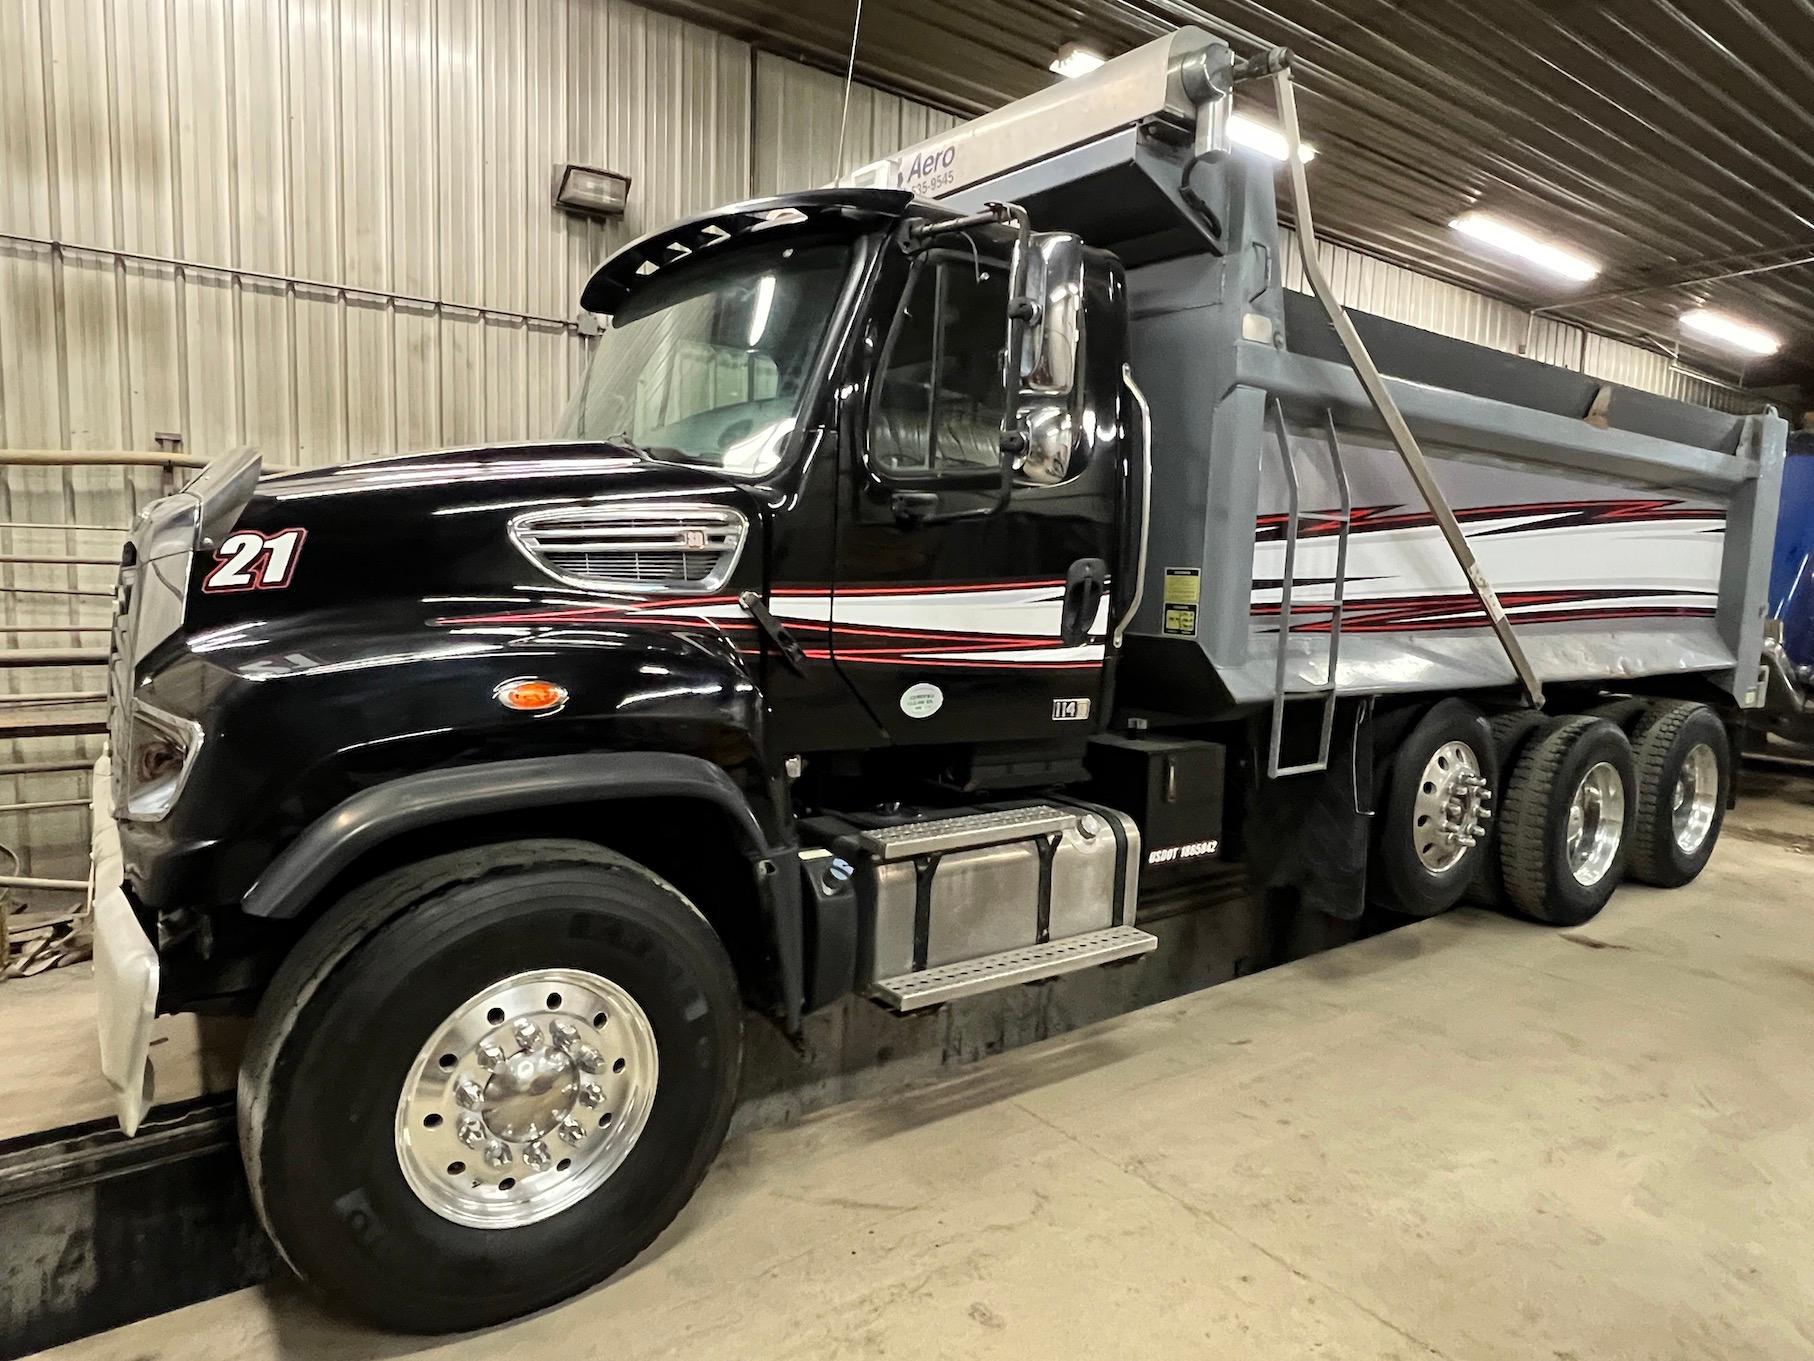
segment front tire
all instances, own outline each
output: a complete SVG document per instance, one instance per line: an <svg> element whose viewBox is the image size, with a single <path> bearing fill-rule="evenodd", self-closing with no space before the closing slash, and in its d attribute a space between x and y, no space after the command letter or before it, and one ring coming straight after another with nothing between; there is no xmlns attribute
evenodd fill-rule
<svg viewBox="0 0 1814 1361"><path fill-rule="evenodd" d="M307 1282L384 1326L414 1333L482 1328L556 1302L612 1274L642 1251L690 1199L721 1143L733 1108L741 1042L741 1006L734 973L711 926L677 891L629 860L586 842L515 842L437 857L372 881L331 908L294 949L260 1004L240 1076L241 1145L259 1217L286 1259Z"/></svg>

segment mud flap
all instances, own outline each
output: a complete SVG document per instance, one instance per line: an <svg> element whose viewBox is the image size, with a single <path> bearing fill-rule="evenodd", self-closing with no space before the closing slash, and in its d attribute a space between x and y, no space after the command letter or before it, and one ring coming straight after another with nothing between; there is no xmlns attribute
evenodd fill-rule
<svg viewBox="0 0 1814 1361"><path fill-rule="evenodd" d="M1296 889L1304 906L1343 920L1357 920L1365 910L1367 862L1374 798L1373 744L1370 702L1341 703L1335 717L1329 766L1323 772L1262 781L1244 831L1253 886L1266 890Z"/></svg>

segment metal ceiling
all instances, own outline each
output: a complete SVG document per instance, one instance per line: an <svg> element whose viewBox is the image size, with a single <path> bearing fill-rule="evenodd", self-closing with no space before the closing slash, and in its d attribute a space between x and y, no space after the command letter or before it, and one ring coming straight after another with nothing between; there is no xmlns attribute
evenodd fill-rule
<svg viewBox="0 0 1814 1361"><path fill-rule="evenodd" d="M1811 0L1246 0L865 0L856 75L966 113L991 108L1051 83L1046 67L1060 42L1076 38L1112 56L1183 23L1223 35L1240 54L1283 43L1295 52L1304 134L1322 153L1309 169L1323 232L1396 261L1607 332L1671 349L1680 341L1684 362L1756 387L1814 382L1814 5ZM841 71L848 51L855 0L658 0L664 7ZM1463 244L1447 223L1475 207L1567 241L1603 265L1589 285L1561 285ZM1786 337L1782 355L1753 363L1680 334L1676 317L1691 306L1714 306Z"/></svg>

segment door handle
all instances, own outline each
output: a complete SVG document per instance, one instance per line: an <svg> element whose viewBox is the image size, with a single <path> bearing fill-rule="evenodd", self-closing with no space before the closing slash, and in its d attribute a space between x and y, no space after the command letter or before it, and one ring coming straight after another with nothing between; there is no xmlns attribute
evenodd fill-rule
<svg viewBox="0 0 1814 1361"><path fill-rule="evenodd" d="M1088 641L1090 627L1094 622L1106 589L1107 569L1105 562L1099 558L1083 558L1075 561L1068 570L1065 582L1061 623L1061 640L1065 646L1076 647Z"/></svg>
<svg viewBox="0 0 1814 1361"><path fill-rule="evenodd" d="M890 508L897 523L902 526L922 524L932 519L939 508L940 499L937 493L928 491L897 491L890 497Z"/></svg>

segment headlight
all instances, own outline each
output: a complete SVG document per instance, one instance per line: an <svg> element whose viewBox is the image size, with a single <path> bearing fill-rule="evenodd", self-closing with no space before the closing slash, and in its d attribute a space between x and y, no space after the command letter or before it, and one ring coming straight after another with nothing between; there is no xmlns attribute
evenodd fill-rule
<svg viewBox="0 0 1814 1361"><path fill-rule="evenodd" d="M126 769L124 817L139 821L157 821L164 817L175 803L202 742L202 730L196 723L169 715L142 703L135 705L131 719L130 752L126 754Z"/></svg>

